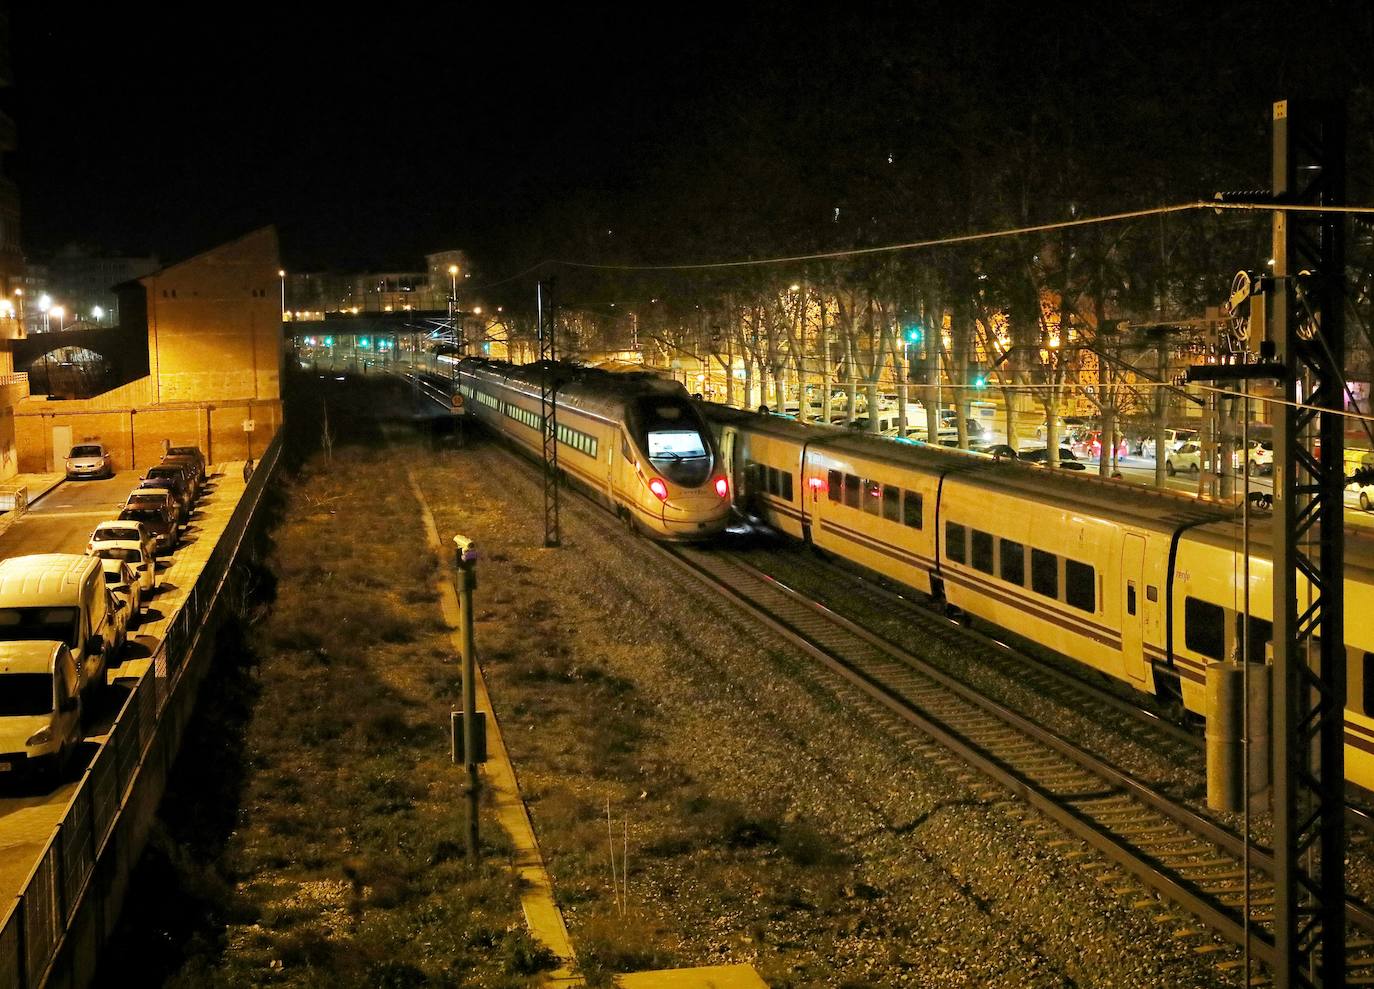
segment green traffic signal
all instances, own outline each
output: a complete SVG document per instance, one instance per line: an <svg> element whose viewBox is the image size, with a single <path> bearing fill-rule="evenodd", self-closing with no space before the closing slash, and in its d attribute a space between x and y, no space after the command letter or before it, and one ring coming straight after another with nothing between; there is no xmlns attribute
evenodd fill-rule
<svg viewBox="0 0 1374 989"><path fill-rule="evenodd" d="M906 339L909 344L919 344L922 339L922 331L920 326L912 326L907 329L906 334Z"/></svg>

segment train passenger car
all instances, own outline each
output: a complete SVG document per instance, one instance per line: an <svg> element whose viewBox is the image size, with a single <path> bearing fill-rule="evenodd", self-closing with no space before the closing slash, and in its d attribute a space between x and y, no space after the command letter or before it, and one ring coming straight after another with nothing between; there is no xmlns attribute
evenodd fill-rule
<svg viewBox="0 0 1374 989"><path fill-rule="evenodd" d="M724 529L730 514L729 484L710 430L680 384L645 374L620 375L567 364L517 366L467 357L458 363L458 389L479 421L537 455L542 455L541 385L547 375L552 379L556 411L559 468L619 514L633 529L663 539L704 539Z"/></svg>
<svg viewBox="0 0 1374 989"><path fill-rule="evenodd" d="M814 440L818 431L784 416L761 415L711 403L701 406L715 433L736 505L745 515L761 520L776 530L797 539L809 539L804 514L808 496L802 481L802 462L807 443ZM821 427L822 432L832 427Z"/></svg>
<svg viewBox="0 0 1374 989"><path fill-rule="evenodd" d="M938 592L935 516L940 480L948 471L980 465L978 459L935 448L876 437L843 432L822 438L806 447L805 482L810 537L814 545L929 594Z"/></svg>
<svg viewBox="0 0 1374 989"><path fill-rule="evenodd" d="M1167 611L1171 544L1179 528L1218 519L1218 512L1190 501L1137 488L1060 475L1010 462L990 470L952 474L943 485L939 501L941 550L940 571L948 603L1150 693L1178 694L1177 676L1169 663Z"/></svg>
<svg viewBox="0 0 1374 989"><path fill-rule="evenodd" d="M1183 675L1184 704L1194 712L1203 713L1205 666L1222 659L1239 659L1245 642L1250 661L1262 664L1270 659L1272 644L1272 532L1267 524L1251 527L1248 631L1242 619L1246 609L1244 553L1238 524L1215 523L1186 531L1179 540L1171 599L1174 659ZM1366 617L1374 611L1374 543L1365 532L1347 532L1345 552L1345 610L1344 635L1347 688L1345 702L1346 777L1374 790L1374 624ZM1299 576L1298 601L1304 601L1306 581Z"/></svg>
<svg viewBox="0 0 1374 989"><path fill-rule="evenodd" d="M1240 519L1232 509L1168 492L1157 492L1117 482L1058 475L1041 469L877 437L861 436L710 406L705 416L741 450L768 450L769 464L780 469L801 461L790 485L804 493L795 523L769 497L758 517L831 552L1151 693L1179 698L1188 711L1204 715L1206 668L1213 661L1240 659L1245 580ZM1345 728L1347 779L1374 790L1374 621L1374 541L1368 533L1347 531L1345 580L1347 681ZM1267 662L1272 640L1272 558L1269 522L1262 517L1250 532L1249 661Z"/></svg>

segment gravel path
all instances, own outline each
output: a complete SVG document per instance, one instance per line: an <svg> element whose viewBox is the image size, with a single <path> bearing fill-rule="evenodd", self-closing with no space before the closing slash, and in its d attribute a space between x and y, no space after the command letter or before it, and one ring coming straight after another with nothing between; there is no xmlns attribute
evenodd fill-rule
<svg viewBox="0 0 1374 989"><path fill-rule="evenodd" d="M575 498L564 498L562 549L543 549L540 492L528 469L481 442L416 467L443 534L463 530L482 545L477 636L483 664L579 956L595 981L616 970L752 961L772 986L1197 986L1241 984L1236 955L1204 935L1178 936L1195 925L933 745L901 742L879 716L860 713L806 659L675 570Z"/></svg>

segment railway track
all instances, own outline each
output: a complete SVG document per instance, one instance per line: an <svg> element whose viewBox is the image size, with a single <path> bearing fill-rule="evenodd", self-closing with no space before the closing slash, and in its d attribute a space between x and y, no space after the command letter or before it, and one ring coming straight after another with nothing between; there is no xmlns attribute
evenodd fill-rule
<svg viewBox="0 0 1374 989"><path fill-rule="evenodd" d="M901 616L902 620L959 647L972 640L985 648L979 655L980 662L992 664L1001 674L1029 688L1047 700L1077 711L1110 711L1130 719L1140 727L1141 740L1167 757L1196 765L1199 777L1205 772L1203 734L1167 718L1154 709L1092 682L1086 677L980 631L965 622L952 618L912 593L904 593L859 572L824 559L809 558L806 566L821 569L842 581L878 613ZM1353 802L1346 805L1346 819L1353 845L1365 846L1374 840L1374 795L1354 787ZM772 572L773 579L785 580ZM1122 730L1119 720L1113 727Z"/></svg>
<svg viewBox="0 0 1374 989"><path fill-rule="evenodd" d="M1274 912L1273 858L1267 849L1249 845L1238 835L1008 707L979 693L915 655L728 553L648 542L644 543L802 651L897 724L938 742L963 762L1012 793L1062 829L1233 944L1247 949L1252 959L1271 969L1275 958L1272 928ZM1355 901L1347 903L1347 985L1374 985L1374 912ZM1183 729L1114 697L1113 709L1134 709L1133 718L1174 736L1177 743L1195 749L1197 740ZM944 623L943 638L976 634L895 594L929 624ZM1021 654L994 639L979 635L982 642L1013 655ZM440 402L439 388L425 387L426 396ZM1186 929L1180 934L1203 934L1207 931Z"/></svg>
<svg viewBox="0 0 1374 989"><path fill-rule="evenodd" d="M1247 847L1240 837L1005 706L987 698L926 662L738 559L713 551L658 545L665 556L807 654L896 720L935 740L1159 894L1177 904L1234 945L1248 946L1252 958L1271 967L1274 959L1272 858L1264 848ZM1374 914L1353 902L1347 907L1350 984L1374 984Z"/></svg>

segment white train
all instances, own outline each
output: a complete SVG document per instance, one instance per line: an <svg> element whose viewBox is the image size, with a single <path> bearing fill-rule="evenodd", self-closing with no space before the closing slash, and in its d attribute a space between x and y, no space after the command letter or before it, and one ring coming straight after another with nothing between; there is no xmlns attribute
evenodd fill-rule
<svg viewBox="0 0 1374 989"><path fill-rule="evenodd" d="M1040 468L731 409L707 404L703 412L715 431L738 502L778 530L861 565L1152 694L1178 697L1189 711L1204 714L1205 666L1215 660L1238 658L1245 572L1239 515L1183 496L1112 481L1057 475ZM1374 545L1366 532L1347 534L1345 584L1347 679L1345 734L1347 779L1374 790L1374 620ZM1250 582L1250 658L1263 662L1271 635L1271 561L1268 522L1252 526Z"/></svg>
<svg viewBox="0 0 1374 989"><path fill-rule="evenodd" d="M501 362L466 358L457 363L457 388L475 418L537 455L542 455L541 383L548 374L554 382L559 468L615 511L634 530L665 540L692 540L712 537L724 528L731 513L730 488L712 433L682 386L647 374L617 374L565 364L515 366Z"/></svg>

